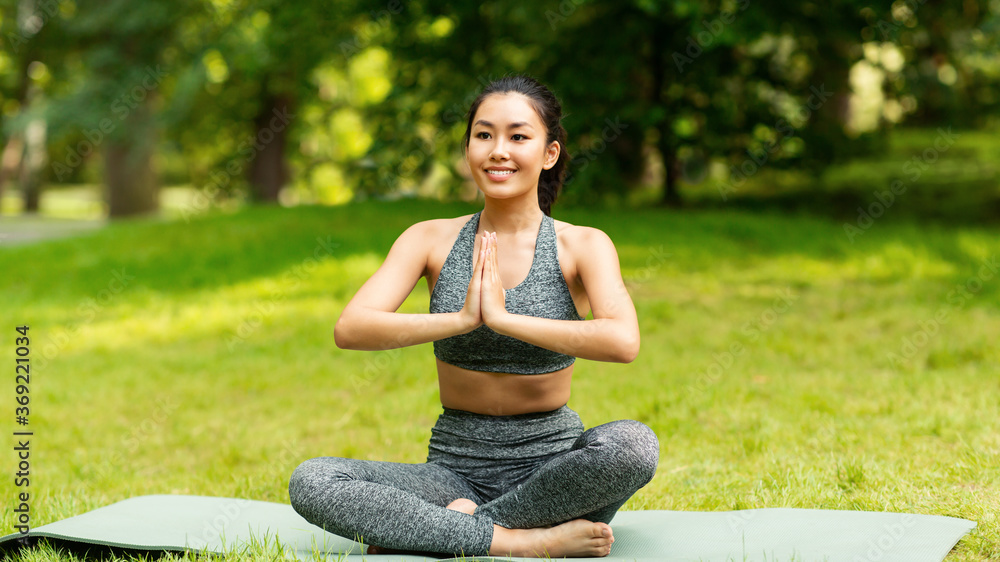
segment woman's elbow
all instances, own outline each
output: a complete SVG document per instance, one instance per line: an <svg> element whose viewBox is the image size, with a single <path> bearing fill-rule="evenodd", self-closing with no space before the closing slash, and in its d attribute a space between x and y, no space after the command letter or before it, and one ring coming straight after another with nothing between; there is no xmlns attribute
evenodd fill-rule
<svg viewBox="0 0 1000 562"><path fill-rule="evenodd" d="M621 347L621 350L619 360L622 363L630 363L635 360L639 352L640 346L640 341L638 337L633 338L628 338Z"/></svg>
<svg viewBox="0 0 1000 562"><path fill-rule="evenodd" d="M353 349L353 343L350 337L351 332L345 320L345 315L341 315L334 327L334 338L336 346L341 349Z"/></svg>

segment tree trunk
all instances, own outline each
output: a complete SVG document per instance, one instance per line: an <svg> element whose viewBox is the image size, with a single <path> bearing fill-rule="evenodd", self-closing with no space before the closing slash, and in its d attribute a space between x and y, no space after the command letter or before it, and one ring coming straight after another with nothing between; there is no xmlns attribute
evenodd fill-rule
<svg viewBox="0 0 1000 562"><path fill-rule="evenodd" d="M661 135L658 144L665 168L663 197L660 204L669 207L678 208L682 206L683 202L679 194L677 187L677 180L681 172L681 164L677 156L677 152L676 147L672 145L668 132L664 130L669 128L669 124L665 124L661 129Z"/></svg>
<svg viewBox="0 0 1000 562"><path fill-rule="evenodd" d="M277 202L279 193L288 179L288 174L285 159L285 149L290 122L292 106L292 96L287 94L265 96L258 113L254 120L255 134L252 147L253 153L248 173L252 199L257 202Z"/></svg>
<svg viewBox="0 0 1000 562"><path fill-rule="evenodd" d="M669 119L665 117L657 126L660 133L657 144L664 166L664 185L661 205L672 207L680 207L682 203L676 184L681 168L676 156L677 151ZM666 62L663 55L669 50L664 39L669 36L668 30L671 26L666 22L660 22L651 35L651 53L649 64L652 80L649 96L650 101L653 106L662 106L668 109L665 114L670 115L664 92L666 84Z"/></svg>
<svg viewBox="0 0 1000 562"><path fill-rule="evenodd" d="M46 138L46 122L37 118L28 123L25 133L25 149L19 182L24 201L24 213L37 213L39 209L41 187L44 179L47 161Z"/></svg>
<svg viewBox="0 0 1000 562"><path fill-rule="evenodd" d="M23 143L18 133L15 132L8 140L0 157L0 201L2 201L6 183L8 179L19 175L22 161L23 147Z"/></svg>
<svg viewBox="0 0 1000 562"><path fill-rule="evenodd" d="M804 163L808 169L819 170L840 161L844 161L866 151L861 147L865 142L846 136L845 127L848 120L851 91L849 76L851 62L850 45L832 36L826 46L818 51L814 71L809 81L810 89L801 111L810 113L808 121L798 132L807 147Z"/></svg>
<svg viewBox="0 0 1000 562"><path fill-rule="evenodd" d="M107 200L110 218L131 216L155 212L159 209L157 180L153 164L153 157L157 136L147 96L147 100L130 113L126 119L123 138L107 138L105 146L105 179L107 186Z"/></svg>
<svg viewBox="0 0 1000 562"><path fill-rule="evenodd" d="M46 123L40 119L34 119L27 124L23 132L23 152L19 152L18 182L23 201L23 213L37 213L39 209L40 195L47 158L46 135ZM17 97L22 114L26 113L32 105L42 100L42 94L38 87L33 86L28 74L31 63L39 59L37 41L28 41L26 50L20 55L17 90ZM23 0L19 3L17 21L21 39L33 38L37 31L28 25L29 16L35 12L36 4L35 0Z"/></svg>

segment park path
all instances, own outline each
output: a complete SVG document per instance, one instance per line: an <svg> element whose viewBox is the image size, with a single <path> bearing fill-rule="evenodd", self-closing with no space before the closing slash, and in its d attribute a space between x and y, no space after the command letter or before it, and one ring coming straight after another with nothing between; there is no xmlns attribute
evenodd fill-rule
<svg viewBox="0 0 1000 562"><path fill-rule="evenodd" d="M96 230L106 225L107 221L103 219L97 220L66 219L34 216L5 216L0 218L0 249L10 246L29 244L37 241L75 236Z"/></svg>

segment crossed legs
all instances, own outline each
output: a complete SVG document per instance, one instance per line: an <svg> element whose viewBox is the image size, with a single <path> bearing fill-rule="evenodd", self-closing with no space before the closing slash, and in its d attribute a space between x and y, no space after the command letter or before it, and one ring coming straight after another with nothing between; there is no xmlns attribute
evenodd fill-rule
<svg viewBox="0 0 1000 562"><path fill-rule="evenodd" d="M454 470L432 463L411 464L326 457L307 460L294 471L289 486L292 506L307 520L331 532L386 548L468 555L563 556L602 556L608 554L613 538L609 524L616 511L640 488L653 479L660 449L654 432L638 420L617 420L586 430L569 449L549 456L529 476L494 499L483 498Z"/></svg>
<svg viewBox="0 0 1000 562"><path fill-rule="evenodd" d="M654 476L659 457L659 444L654 432L646 425L634 420L619 420L594 427L584 432L574 443L570 450L554 455L513 489L482 505L463 499L451 503L448 507L488 518L496 524L490 554L524 556L607 556L614 539L609 523L622 505Z"/></svg>
<svg viewBox="0 0 1000 562"><path fill-rule="evenodd" d="M635 420L618 420L590 428L581 435L569 450L554 455L514 489L476 508L474 514L488 517L496 523L507 528L530 528L558 524L577 518L598 522L610 523L615 513L634 493L652 479L658 462L659 446L656 436L648 426Z"/></svg>
<svg viewBox="0 0 1000 562"><path fill-rule="evenodd" d="M305 461L293 472L289 485L289 494L293 508L308 521L338 535L387 548L442 553L487 554L492 536L493 527L490 521L445 508L447 504L460 497L478 498L477 494L459 477L447 468L429 463L402 463L333 457L320 457Z"/></svg>

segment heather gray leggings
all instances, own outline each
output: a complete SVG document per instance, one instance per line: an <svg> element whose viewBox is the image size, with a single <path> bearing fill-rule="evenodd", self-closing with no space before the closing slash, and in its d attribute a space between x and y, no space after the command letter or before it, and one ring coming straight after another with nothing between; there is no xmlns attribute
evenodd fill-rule
<svg viewBox="0 0 1000 562"><path fill-rule="evenodd" d="M300 464L290 478L289 491L292 507L308 521L337 535L392 549L455 555L488 555L495 524L508 528L531 528L557 524L579 518L609 523L619 508L639 489L652 479L658 462L659 443L652 429L636 420L617 420L585 430L577 413L565 405L554 411L515 415L493 416L445 408L432 429L426 463L403 463L332 457L313 458ZM472 516L443 507L457 498L468 498L479 505Z"/></svg>

